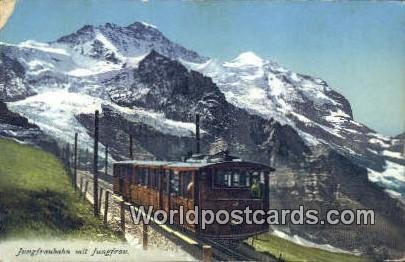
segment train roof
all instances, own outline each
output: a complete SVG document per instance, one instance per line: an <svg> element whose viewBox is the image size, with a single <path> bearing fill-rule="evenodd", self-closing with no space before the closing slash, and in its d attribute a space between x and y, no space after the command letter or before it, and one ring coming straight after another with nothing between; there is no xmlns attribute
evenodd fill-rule
<svg viewBox="0 0 405 262"><path fill-rule="evenodd" d="M117 164L129 164L143 166L163 166L167 165L171 163L170 161L164 161L146 160L127 160L123 161L114 162Z"/></svg>
<svg viewBox="0 0 405 262"><path fill-rule="evenodd" d="M207 161L147 161L135 160L119 161L114 164L126 164L138 166L147 166L164 167L168 168L189 169L201 169L201 168L227 165L244 166L249 166L249 165L258 167L260 169L264 169L270 171L274 171L275 169L269 166L259 163L248 161L243 161L239 159L235 159L231 161L217 161L213 162Z"/></svg>

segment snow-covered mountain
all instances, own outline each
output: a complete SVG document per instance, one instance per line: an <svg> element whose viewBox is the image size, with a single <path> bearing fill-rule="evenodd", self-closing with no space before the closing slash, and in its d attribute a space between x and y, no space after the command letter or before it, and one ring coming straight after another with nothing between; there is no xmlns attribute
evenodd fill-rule
<svg viewBox="0 0 405 262"><path fill-rule="evenodd" d="M188 67L199 71L206 75L211 77L225 95L227 100L233 104L265 118L273 118L279 122L293 127L309 145L315 145L323 144L345 155L360 165L369 169L370 180L385 186L391 190L399 192L405 192L405 178L404 157L395 145L397 140L381 135L354 119L349 101L343 96L334 90L323 80L309 76L296 73L284 68L273 62L262 59L252 52L244 52L231 61L219 65L214 59L204 63L185 63Z"/></svg>
<svg viewBox="0 0 405 262"><path fill-rule="evenodd" d="M145 156L163 159L178 159L193 148L193 122L196 111L202 115L202 132L203 150L213 152L226 149L242 157L276 166L278 170L272 181L279 186L272 191L276 206L281 203L292 205L304 202L324 208L337 204L341 207L373 207L380 212L382 218L394 221L395 228L403 222L404 206L393 198L403 199L405 195L405 157L401 155L403 139L385 137L353 119L350 103L323 80L290 71L251 52L242 53L233 60L223 63L211 58L204 57L169 40L154 26L139 22L124 27L108 23L101 26L86 25L76 32L49 43L40 43L31 40L15 45L0 42L0 99L7 102L10 109L21 114L40 127L42 131L60 141L72 142L74 132L79 132L82 148L91 146L92 112L97 109L102 111L100 122L104 130L100 138L101 144L108 144L116 159L126 156L128 133L135 136L135 151ZM312 235L317 242L334 239L336 245L343 248L355 248L333 238L335 233L319 235L314 231ZM366 233L385 239L385 233L374 229ZM346 200L335 198L340 189ZM309 233L301 228L296 228L298 235ZM374 237L361 240L374 243ZM387 241L384 245L394 249ZM282 200L288 195L289 201Z"/></svg>

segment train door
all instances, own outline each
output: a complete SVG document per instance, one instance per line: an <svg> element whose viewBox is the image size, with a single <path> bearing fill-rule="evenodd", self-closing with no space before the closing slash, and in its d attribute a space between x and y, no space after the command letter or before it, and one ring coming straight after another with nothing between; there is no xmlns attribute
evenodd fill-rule
<svg viewBox="0 0 405 262"><path fill-rule="evenodd" d="M163 206L163 196L164 192L163 187L163 181L165 173L164 174L164 169L159 169L155 172L158 172L158 180L159 198L159 209L164 209Z"/></svg>

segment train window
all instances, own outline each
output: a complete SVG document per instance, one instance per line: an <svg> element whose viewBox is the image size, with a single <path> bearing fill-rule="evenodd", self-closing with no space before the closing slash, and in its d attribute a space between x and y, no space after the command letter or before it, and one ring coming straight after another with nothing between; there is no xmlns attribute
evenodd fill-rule
<svg viewBox="0 0 405 262"><path fill-rule="evenodd" d="M180 176L178 172L173 172L172 175L171 179L170 184L171 187L170 192L175 195L179 195L180 193Z"/></svg>
<svg viewBox="0 0 405 262"><path fill-rule="evenodd" d="M147 185L149 184L150 170L148 168L144 168L145 175L144 179L144 183L142 184Z"/></svg>
<svg viewBox="0 0 405 262"><path fill-rule="evenodd" d="M254 172L250 174L251 180L251 184L250 189L252 198L258 198L258 199L262 198L262 195L264 191L264 172Z"/></svg>
<svg viewBox="0 0 405 262"><path fill-rule="evenodd" d="M226 187L230 188L235 187L235 188L242 187L249 187L251 183L251 173L249 173L245 171L231 171L217 170L217 171L213 173L213 186L216 187L226 188Z"/></svg>
<svg viewBox="0 0 405 262"><path fill-rule="evenodd" d="M137 169L135 167L131 167L131 174L130 178L131 184L136 184Z"/></svg>
<svg viewBox="0 0 405 262"><path fill-rule="evenodd" d="M219 170L218 171L213 173L214 177L214 186L217 187L231 187L232 176L232 172Z"/></svg>
<svg viewBox="0 0 405 262"><path fill-rule="evenodd" d="M140 184L141 182L140 176L141 176L140 168L136 167L135 169L134 182L136 184Z"/></svg>
<svg viewBox="0 0 405 262"><path fill-rule="evenodd" d="M167 193L168 189L168 181L170 173L170 171L169 170L165 170L165 173L162 180L162 188L163 192Z"/></svg>
<svg viewBox="0 0 405 262"><path fill-rule="evenodd" d="M150 187L151 187L153 183L154 175L154 169L148 169L148 180L146 181L149 188Z"/></svg>
<svg viewBox="0 0 405 262"><path fill-rule="evenodd" d="M248 181L247 176L247 172L234 172L232 178L232 186L235 187L246 187L250 185L246 182Z"/></svg>
<svg viewBox="0 0 405 262"><path fill-rule="evenodd" d="M158 186L158 176L159 178L158 174L159 170L155 169L150 169L149 172L149 178L148 185L153 188L157 188Z"/></svg>
<svg viewBox="0 0 405 262"><path fill-rule="evenodd" d="M144 185L148 185L149 171L147 168L137 168L136 171L136 180L135 178L136 183Z"/></svg>
<svg viewBox="0 0 405 262"><path fill-rule="evenodd" d="M180 195L186 198L192 198L192 191L193 187L192 180L192 172L188 172L182 171L184 172L180 172Z"/></svg>

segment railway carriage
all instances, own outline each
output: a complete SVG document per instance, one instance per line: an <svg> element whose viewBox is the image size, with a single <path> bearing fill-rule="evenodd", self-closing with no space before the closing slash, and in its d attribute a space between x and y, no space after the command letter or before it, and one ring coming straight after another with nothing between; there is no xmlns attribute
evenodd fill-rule
<svg viewBox="0 0 405 262"><path fill-rule="evenodd" d="M115 193L121 195L126 200L136 205L153 206L154 210L179 210L182 205L184 213L198 205L199 211L198 217L201 218L201 210L203 209L215 211L226 209L229 213L233 210L243 210L248 206L252 211L261 209L267 211L269 207L269 173L275 169L262 164L245 161L226 155L221 157L205 155L197 155L183 162L153 161L122 161L114 164L114 174L113 181ZM201 223L180 225L177 220L177 226L191 232L199 237L215 239L244 239L250 236L268 231L268 225L265 223L261 225L251 224L234 224L230 223L224 224L215 223L207 225L205 229L201 229Z"/></svg>

